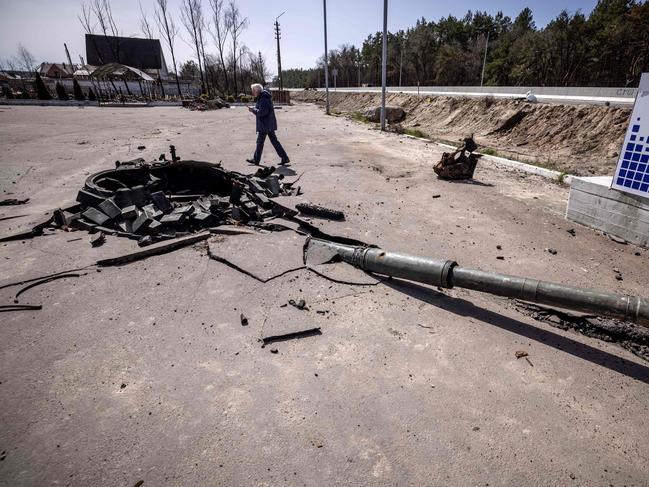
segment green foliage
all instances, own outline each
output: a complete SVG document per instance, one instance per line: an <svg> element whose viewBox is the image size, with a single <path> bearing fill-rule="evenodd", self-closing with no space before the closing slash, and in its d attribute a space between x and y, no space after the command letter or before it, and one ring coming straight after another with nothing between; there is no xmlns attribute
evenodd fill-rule
<svg viewBox="0 0 649 487"><path fill-rule="evenodd" d="M241 95L239 98L239 100L243 103L247 103L251 100L250 99L247 95Z"/></svg>
<svg viewBox="0 0 649 487"><path fill-rule="evenodd" d="M48 100L53 99L42 79L38 73L36 73L35 80L36 89L37 95L38 100Z"/></svg>
<svg viewBox="0 0 649 487"><path fill-rule="evenodd" d="M73 87L74 99L78 101L84 101L85 97L81 88L77 80L75 78L73 81Z"/></svg>
<svg viewBox="0 0 649 487"><path fill-rule="evenodd" d="M364 123L370 123L363 113L359 111L355 111L355 112L350 113L350 118L356 121Z"/></svg>
<svg viewBox="0 0 649 487"><path fill-rule="evenodd" d="M29 99L31 98L29 92L27 90L23 90L20 95L21 99Z"/></svg>
<svg viewBox="0 0 649 487"><path fill-rule="evenodd" d="M96 101L97 99L95 94L91 87L90 89L89 87L88 94L88 100L91 101Z"/></svg>
<svg viewBox="0 0 649 487"><path fill-rule="evenodd" d="M7 99L14 99L14 95L12 89L7 86L3 86L2 89L2 96Z"/></svg>
<svg viewBox="0 0 649 487"><path fill-rule="evenodd" d="M621 0L600 0L588 17L581 12L562 11L543 28L537 28L531 9L525 7L513 20L501 12L492 15L481 11L469 12L463 17L446 16L434 23L421 17L411 28L388 34L388 52L387 79L388 85L422 86L431 85L479 85L487 35L489 39L485 79L487 85L540 86L637 86L641 72L649 71L649 1ZM334 85L332 74L334 67L338 70L337 87L358 86L359 70L362 85L377 86L381 83L382 34L378 32L368 36L360 47L344 45L329 52L329 87ZM284 87L295 88L324 88L324 58L319 58L314 69L283 70Z"/></svg>
<svg viewBox="0 0 649 487"><path fill-rule="evenodd" d="M420 130L419 129L405 128L403 132L404 133L411 136L419 138L428 138L427 134L426 134Z"/></svg>
<svg viewBox="0 0 649 487"><path fill-rule="evenodd" d="M228 103L234 103L235 101L235 100L234 96L230 95L228 95L227 100Z"/></svg>
<svg viewBox="0 0 649 487"><path fill-rule="evenodd" d="M69 97L66 91L64 86L61 83L57 82L55 87L58 99L62 101L68 101Z"/></svg>

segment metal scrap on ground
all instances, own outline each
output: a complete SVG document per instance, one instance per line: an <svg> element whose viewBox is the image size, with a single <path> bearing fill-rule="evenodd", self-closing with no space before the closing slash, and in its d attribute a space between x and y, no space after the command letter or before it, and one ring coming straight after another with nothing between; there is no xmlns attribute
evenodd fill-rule
<svg viewBox="0 0 649 487"><path fill-rule="evenodd" d="M477 145L471 136L464 140L463 146L451 153L444 152L440 161L434 166L434 170L440 179L457 180L472 179L480 155L473 152L477 149Z"/></svg>

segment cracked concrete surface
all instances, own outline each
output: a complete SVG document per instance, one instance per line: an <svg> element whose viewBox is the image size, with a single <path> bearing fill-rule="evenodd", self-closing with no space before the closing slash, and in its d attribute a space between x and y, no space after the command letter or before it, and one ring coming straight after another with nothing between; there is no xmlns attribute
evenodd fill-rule
<svg viewBox="0 0 649 487"><path fill-rule="evenodd" d="M21 294L20 303L43 304L43 310L1 313L0 372L0 485L154 485L645 485L649 482L647 421L649 364L621 347L535 321L509 301L464 290L441 291L395 279L372 287L334 283L304 269L264 284L210 258L203 244L118 267L96 269L91 263L134 249L134 242L109 236L105 245L92 249L84 232L57 232L30 240L0 243L0 285L87 265L87 276L50 282ZM279 199L283 205L306 201L345 210L346 222L312 221L324 231L377 244L386 249L458 260L462 265L631 294L647 295L649 253L563 220L568 189L534 176L479 162L474 185L437 181L431 169L441 150L424 142L376 132L342 118L326 117L314 106L295 106L278 111L279 135L293 162L304 196ZM88 174L113 165L116 159L155 158L175 143L182 158L222 162L226 168L245 172L254 141L253 119L242 109L190 113L179 108L126 109L110 108L9 107L0 114L0 178L3 194L32 198L26 206L2 208L0 217L41 213L72 199ZM305 299L310 311L291 310L293 320L320 326L323 335L274 344L277 354L259 344L270 319L280 320L287 300ZM0 221L0 235L25 223L28 217ZM20 285L0 289L1 303L10 304ZM527 351L530 362L515 357L515 351ZM276 163L270 145L263 158ZM245 313L250 325L241 327L240 313ZM273 258L291 260L279 251ZM625 277L619 282L614 267ZM256 250L242 245L242 253Z"/></svg>

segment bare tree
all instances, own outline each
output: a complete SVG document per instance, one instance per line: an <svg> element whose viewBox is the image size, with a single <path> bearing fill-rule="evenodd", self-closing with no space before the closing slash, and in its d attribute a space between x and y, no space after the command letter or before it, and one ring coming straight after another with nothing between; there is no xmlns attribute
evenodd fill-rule
<svg viewBox="0 0 649 487"><path fill-rule="evenodd" d="M152 39L154 38L152 29L148 19L147 13L143 9L141 2L139 2L140 16L140 28L143 35L148 39Z"/></svg>
<svg viewBox="0 0 649 487"><path fill-rule="evenodd" d="M227 23L229 24L231 33L232 41L233 76L235 96L239 95L238 94L237 80L236 73L237 65L240 55L237 49L240 37L243 31L248 26L248 18L242 16L236 4L236 0L230 0L226 14Z"/></svg>
<svg viewBox="0 0 649 487"><path fill-rule="evenodd" d="M202 13L202 7L201 9L201 13L200 17L201 21L199 25L198 33L198 37L203 63L203 67L205 72L205 76L206 84L208 95L210 94L210 85L208 79L208 72L207 61L205 51L205 46L203 38L203 31L210 28L205 23L204 17Z"/></svg>
<svg viewBox="0 0 649 487"><path fill-rule="evenodd" d="M140 28L144 36L148 39L152 40L154 39L153 30L149 21L147 13L143 8L141 2L139 2L140 16ZM157 77L157 83L159 84L163 98L165 95L164 86L161 79L160 74L160 69L156 69Z"/></svg>
<svg viewBox="0 0 649 487"><path fill-rule="evenodd" d="M18 46L16 59L18 64L26 71L31 73L35 72L36 68L36 62L34 57L27 48L20 44Z"/></svg>
<svg viewBox="0 0 649 487"><path fill-rule="evenodd" d="M221 68L223 73L225 84L225 91L229 91L229 85L228 74L225 62L225 52L227 40L230 30L230 25L223 9L224 0L210 0L213 14L212 20L214 25L214 31L210 31L216 45L218 53Z"/></svg>
<svg viewBox="0 0 649 487"><path fill-rule="evenodd" d="M175 39L178 33L178 30L169 12L168 7L167 0L156 0L155 18L161 35L167 44L171 53L174 71L177 85L178 95L181 96L180 84L178 79L177 62L176 64L174 45Z"/></svg>
<svg viewBox="0 0 649 487"><path fill-rule="evenodd" d="M82 5L82 11L78 18L86 33L89 34L94 34L95 25L92 21L92 13L90 7L84 3Z"/></svg>
<svg viewBox="0 0 649 487"><path fill-rule="evenodd" d="M11 57L13 58L7 58L5 61L6 64L9 71L16 71L18 66L17 65L15 57Z"/></svg>
<svg viewBox="0 0 649 487"><path fill-rule="evenodd" d="M202 30L204 26L204 22L202 14L202 7L199 0L183 0L181 6L181 20L191 40L188 44L194 48L198 64L201 81L201 93L205 93L205 82L203 70L203 57L201 49L202 39Z"/></svg>
<svg viewBox="0 0 649 487"><path fill-rule="evenodd" d="M264 85L266 84L266 79L270 74L267 69L265 60L260 51L256 57L253 53L249 53L249 58L248 62L250 67L251 74L253 81Z"/></svg>

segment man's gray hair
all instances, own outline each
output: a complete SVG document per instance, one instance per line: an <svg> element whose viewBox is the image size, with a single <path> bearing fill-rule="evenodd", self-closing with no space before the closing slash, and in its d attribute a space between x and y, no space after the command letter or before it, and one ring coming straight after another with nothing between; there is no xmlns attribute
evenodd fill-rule
<svg viewBox="0 0 649 487"><path fill-rule="evenodd" d="M250 86L250 87L253 92L258 90L259 92L263 91L263 87L262 85L258 83L255 83Z"/></svg>

